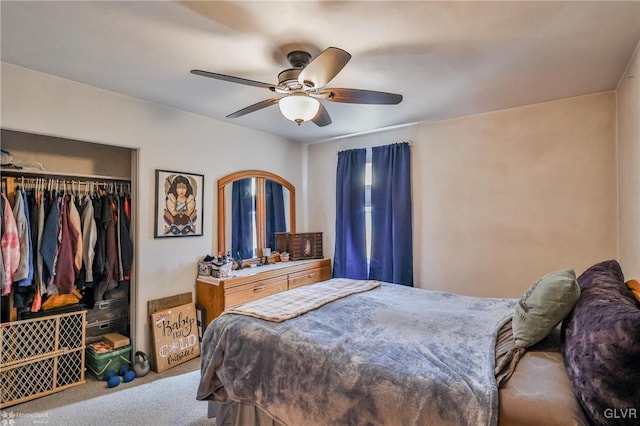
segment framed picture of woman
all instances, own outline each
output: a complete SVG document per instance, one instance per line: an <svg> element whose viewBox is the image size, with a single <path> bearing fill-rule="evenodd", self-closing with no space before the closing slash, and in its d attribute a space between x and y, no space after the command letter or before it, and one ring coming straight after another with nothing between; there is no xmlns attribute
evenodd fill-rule
<svg viewBox="0 0 640 426"><path fill-rule="evenodd" d="M154 238L198 236L203 236L203 197L204 175L199 174L162 170L156 170L155 232Z"/></svg>

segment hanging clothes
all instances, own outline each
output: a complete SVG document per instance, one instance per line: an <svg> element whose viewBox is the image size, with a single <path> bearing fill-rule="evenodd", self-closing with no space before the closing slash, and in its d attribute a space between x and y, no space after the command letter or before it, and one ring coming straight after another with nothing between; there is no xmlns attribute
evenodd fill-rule
<svg viewBox="0 0 640 426"><path fill-rule="evenodd" d="M82 214L81 223L82 227L83 247L84 283L93 283L93 265L95 253L95 247L97 239L97 230L94 215L93 203L90 197L87 195L84 199L82 206Z"/></svg>
<svg viewBox="0 0 640 426"><path fill-rule="evenodd" d="M0 295L5 286L4 262L1 248L0 249ZM0 198L0 240L4 231L4 204Z"/></svg>
<svg viewBox="0 0 640 426"><path fill-rule="evenodd" d="M31 254L32 249L31 244L29 217L27 206L26 194L20 189L16 189L14 197L14 206L13 211L18 231L19 244L20 248L20 260L18 268L14 273L13 280L19 287L23 287L30 286L33 275L33 266Z"/></svg>
<svg viewBox="0 0 640 426"><path fill-rule="evenodd" d="M117 281L119 282L124 280L124 274L122 260L122 247L121 240L123 216L122 212L120 199L120 195L116 195L118 196L114 196L115 206L116 237L117 255L118 262L117 267L118 272Z"/></svg>
<svg viewBox="0 0 640 426"><path fill-rule="evenodd" d="M25 191L27 202L27 206L29 213L30 234L31 238L31 243L32 251L31 250L34 272L34 278L35 276L35 253L37 245L38 225L38 208L35 189L27 189Z"/></svg>
<svg viewBox="0 0 640 426"><path fill-rule="evenodd" d="M119 239L121 258L122 271L123 279L129 279L130 271L133 259L133 243L130 231L130 215L126 214L127 206L130 202L129 198L125 196L120 199L120 209L119 220L118 220L120 232Z"/></svg>
<svg viewBox="0 0 640 426"><path fill-rule="evenodd" d="M106 274L106 231L110 218L108 211L103 210L103 205L107 202L106 195L98 195L93 198L94 217L97 228L97 239L95 247L95 253L93 267L94 281L100 281Z"/></svg>
<svg viewBox="0 0 640 426"><path fill-rule="evenodd" d="M4 260L0 249L0 293L1 295L5 287L5 283L4 264ZM0 215L0 219L2 217L1 213ZM0 203L0 209L2 208Z"/></svg>
<svg viewBox="0 0 640 426"><path fill-rule="evenodd" d="M107 196L107 202L108 210L110 215L110 219L107 227L106 240L107 273L105 279L109 285L109 289L115 287L117 277L119 276L118 265L117 221L117 217L115 213L117 210L113 196Z"/></svg>
<svg viewBox="0 0 640 426"><path fill-rule="evenodd" d="M70 294L73 292L76 276L74 266L74 256L73 251L79 236L71 223L69 216L69 204L65 197L60 197L61 222L61 226L59 250L56 265L56 271L54 281L59 294Z"/></svg>
<svg viewBox="0 0 640 426"><path fill-rule="evenodd" d="M9 202L5 195L1 193L3 206L3 230L1 240L1 248L3 261L4 283L2 290L3 295L10 293L14 274L18 268L20 260L20 250L18 230L14 215Z"/></svg>
<svg viewBox="0 0 640 426"><path fill-rule="evenodd" d="M46 294L46 285L43 278L44 261L41 253L43 232L45 221L45 207L44 194L37 191L36 196L38 214L37 241L35 250L36 262L34 281L36 287L33 301L31 311L36 312L40 311L42 300L42 295Z"/></svg>
<svg viewBox="0 0 640 426"><path fill-rule="evenodd" d="M58 233L60 211L58 204L52 194L48 193L46 202L49 207L49 211L46 217L43 231L40 252L42 256L44 265L43 272L43 280L47 287L47 292L49 291L48 286L51 283L55 273L55 262L58 250Z"/></svg>
<svg viewBox="0 0 640 426"><path fill-rule="evenodd" d="M73 248L74 266L76 275L79 273L82 267L83 249L83 240L81 236L82 229L81 224L81 220L80 215L75 203L75 198L72 193L68 202L69 212L69 221L70 225L78 236L75 244Z"/></svg>
<svg viewBox="0 0 640 426"><path fill-rule="evenodd" d="M4 192L0 201L0 217L2 246L0 252L0 285L3 295L11 294L19 315L26 310L36 312L84 296L80 303L90 308L94 299L101 300L109 297L109 292L128 279L133 258L133 246L130 227L130 199L121 184L118 192L114 183L85 182L87 188L82 196L78 191L80 183L51 179L32 178L25 186L23 177L22 185L14 191L15 204L12 208Z"/></svg>
<svg viewBox="0 0 640 426"><path fill-rule="evenodd" d="M103 218L106 222L105 237L105 249L106 269L104 277L96 289L95 300L98 301L105 299L109 291L114 289L119 283L115 280L119 277L118 264L118 250L116 217L114 213L117 209L113 196L108 196L102 205L103 211Z"/></svg>
<svg viewBox="0 0 640 426"><path fill-rule="evenodd" d="M127 195L124 200L124 209L125 215L127 219L128 224L130 225L131 217L131 201L129 197Z"/></svg>
<svg viewBox="0 0 640 426"><path fill-rule="evenodd" d="M14 276L14 307L21 309L28 308L33 296L34 289L32 285L34 272L32 254L33 250L31 237L30 214L28 207L29 203L27 199L27 193L23 190L17 189L15 192L14 214L19 231L20 239L20 252L21 254L20 265Z"/></svg>

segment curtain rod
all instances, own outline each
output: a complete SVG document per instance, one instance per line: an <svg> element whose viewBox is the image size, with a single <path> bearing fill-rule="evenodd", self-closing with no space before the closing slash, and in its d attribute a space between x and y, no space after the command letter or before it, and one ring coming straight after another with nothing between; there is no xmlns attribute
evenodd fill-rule
<svg viewBox="0 0 640 426"><path fill-rule="evenodd" d="M422 124L431 123L431 121L420 121L418 122L414 122L396 125L389 126L375 129L356 132L350 134L338 136L333 137L309 142L309 144L315 144L328 142L335 141L343 139L347 139L370 134L381 133L389 131L403 128Z"/></svg>
<svg viewBox="0 0 640 426"><path fill-rule="evenodd" d="M363 149L361 148L344 148L346 149L341 149L337 151L336 150L336 155L340 155L338 154L343 151L347 151L351 149ZM409 141L398 142L387 144L386 145L390 145L398 143L406 143L410 146L411 146L413 141L411 140L407 140ZM374 147L378 147L381 146L386 146L384 145L375 145ZM364 148L365 149L369 149L374 148L372 147L366 147L368 148Z"/></svg>

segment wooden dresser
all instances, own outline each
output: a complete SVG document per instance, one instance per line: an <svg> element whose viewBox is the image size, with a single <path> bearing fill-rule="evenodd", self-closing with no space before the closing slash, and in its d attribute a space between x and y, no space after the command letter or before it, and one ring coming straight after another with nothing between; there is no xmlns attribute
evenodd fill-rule
<svg viewBox="0 0 640 426"><path fill-rule="evenodd" d="M219 279L205 276L198 276L196 280L196 304L204 310L205 327L226 308L244 303L263 297L290 289L330 279L332 276L330 259L312 259L276 263L254 268L247 268L240 271L234 271L232 277Z"/></svg>

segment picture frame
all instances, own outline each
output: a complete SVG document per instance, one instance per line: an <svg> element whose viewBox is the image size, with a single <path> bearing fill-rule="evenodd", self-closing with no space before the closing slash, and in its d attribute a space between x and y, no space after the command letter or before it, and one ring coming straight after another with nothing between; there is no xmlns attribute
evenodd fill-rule
<svg viewBox="0 0 640 426"><path fill-rule="evenodd" d="M170 238L196 236L203 236L203 209L204 187L204 175L200 174L156 169L155 174L155 205L154 238Z"/></svg>

